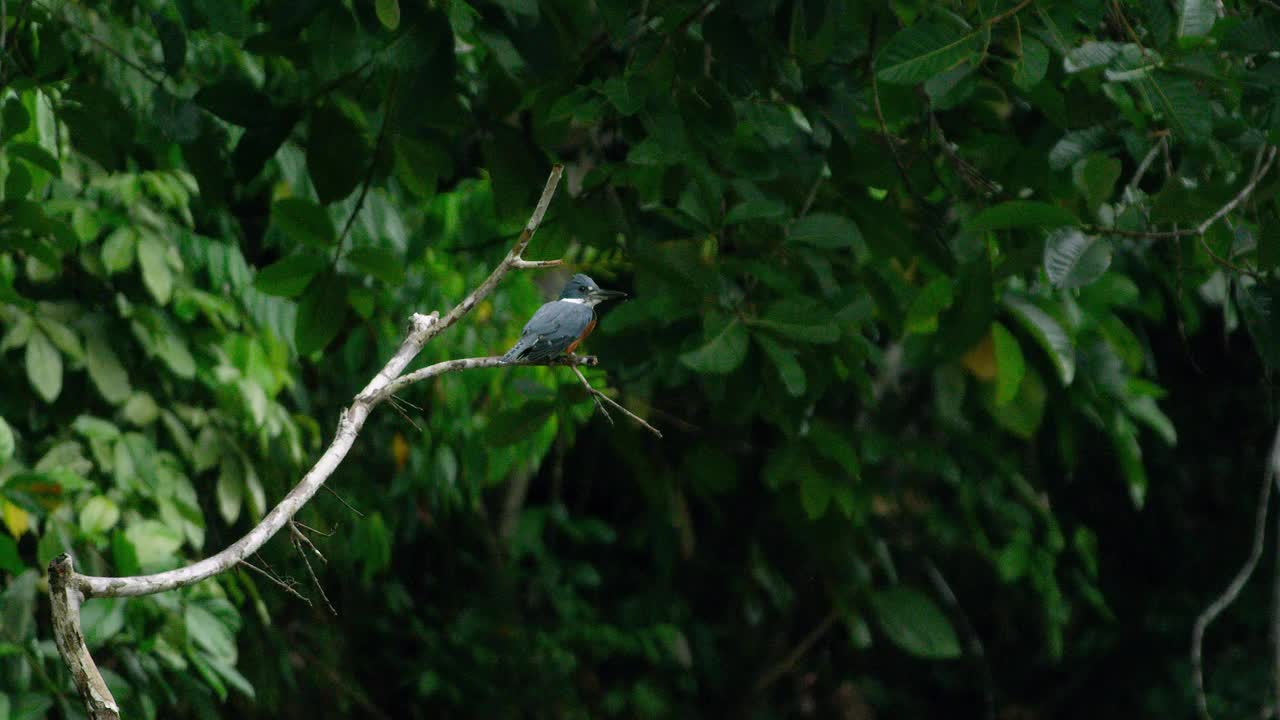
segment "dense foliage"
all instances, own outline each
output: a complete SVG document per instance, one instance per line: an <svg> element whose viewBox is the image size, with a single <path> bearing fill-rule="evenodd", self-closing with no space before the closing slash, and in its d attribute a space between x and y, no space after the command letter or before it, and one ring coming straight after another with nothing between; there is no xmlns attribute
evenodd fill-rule
<svg viewBox="0 0 1280 720"><path fill-rule="evenodd" d="M490 271L521 229L553 161L567 164L566 180L528 257L558 258L633 299L607 310L586 348L602 359L591 380L667 432L660 441L618 415L610 427L566 369L527 368L454 374L405 393L404 415L382 408L330 485L301 515L325 560L280 537L254 565L284 578L309 604L247 567L180 592L84 606L89 643L127 717L722 717L1139 714L1192 714L1186 647L1191 622L1243 556L1269 423L1264 373L1280 361L1280 326L1273 311L1280 243L1274 144L1280 140L1280 15L1267 2L984 0L958 2L819 0L432 0L114 0L98 3L9 0L0 30L0 358L0 718L78 717L78 700L49 637L42 568L66 548L87 573L125 575L172 567L227 546L290 488L330 437L339 411L400 342L410 312L449 308ZM1266 694L1266 597L1249 593L1206 646L1210 708L1250 713ZM461 324L426 347L424 361L501 353L564 276L517 271Z"/></svg>

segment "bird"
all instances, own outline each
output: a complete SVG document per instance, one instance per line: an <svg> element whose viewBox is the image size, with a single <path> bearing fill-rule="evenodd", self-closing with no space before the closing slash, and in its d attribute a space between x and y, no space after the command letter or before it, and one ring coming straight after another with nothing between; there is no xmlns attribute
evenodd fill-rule
<svg viewBox="0 0 1280 720"><path fill-rule="evenodd" d="M543 304L523 328L520 339L501 358L503 363L545 360L573 352L594 329L597 322L594 306L606 300L625 297L626 293L602 289L586 274L575 274L566 284L557 300Z"/></svg>

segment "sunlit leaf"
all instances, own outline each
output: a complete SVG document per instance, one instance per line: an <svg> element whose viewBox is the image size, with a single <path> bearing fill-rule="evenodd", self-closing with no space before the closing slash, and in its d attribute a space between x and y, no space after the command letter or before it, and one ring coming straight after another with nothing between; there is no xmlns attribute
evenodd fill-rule
<svg viewBox="0 0 1280 720"><path fill-rule="evenodd" d="M896 586L872 594L871 604L880 627L897 646L914 655L929 659L949 659L959 657L961 650L956 633L947 617L931 598L918 590L905 586Z"/></svg>

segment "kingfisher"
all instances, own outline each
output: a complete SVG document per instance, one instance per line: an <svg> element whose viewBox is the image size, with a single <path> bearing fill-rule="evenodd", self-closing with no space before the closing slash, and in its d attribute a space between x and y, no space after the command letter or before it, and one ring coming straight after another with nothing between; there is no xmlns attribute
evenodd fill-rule
<svg viewBox="0 0 1280 720"><path fill-rule="evenodd" d="M597 322L594 306L606 300L625 297L626 293L602 289L586 274L575 274L566 284L557 300L544 304L532 317L525 326L517 343L501 357L503 362L546 360L564 354L572 353L593 330Z"/></svg>

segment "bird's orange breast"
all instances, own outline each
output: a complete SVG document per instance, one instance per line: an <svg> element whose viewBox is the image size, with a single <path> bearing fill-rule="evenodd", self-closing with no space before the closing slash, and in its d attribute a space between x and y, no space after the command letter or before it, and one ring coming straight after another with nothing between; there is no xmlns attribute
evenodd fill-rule
<svg viewBox="0 0 1280 720"><path fill-rule="evenodd" d="M593 317L592 319L578 338L567 347L565 351L567 353L573 353L581 343L594 329L597 323L596 318Z"/></svg>

